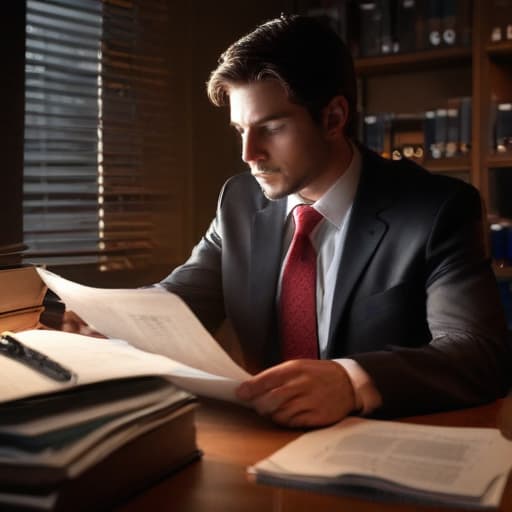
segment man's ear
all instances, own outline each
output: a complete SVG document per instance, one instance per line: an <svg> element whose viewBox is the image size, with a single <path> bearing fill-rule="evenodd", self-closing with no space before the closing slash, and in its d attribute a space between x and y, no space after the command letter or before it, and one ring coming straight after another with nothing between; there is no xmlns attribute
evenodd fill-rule
<svg viewBox="0 0 512 512"><path fill-rule="evenodd" d="M328 105L324 108L323 115L323 126L328 136L335 136L343 134L345 126L348 120L349 112L348 101L342 96L337 96L332 98Z"/></svg>

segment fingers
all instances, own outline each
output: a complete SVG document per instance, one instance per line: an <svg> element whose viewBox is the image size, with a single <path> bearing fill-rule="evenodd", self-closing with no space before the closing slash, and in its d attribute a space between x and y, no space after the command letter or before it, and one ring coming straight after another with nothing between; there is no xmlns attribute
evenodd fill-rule
<svg viewBox="0 0 512 512"><path fill-rule="evenodd" d="M95 330L90 326L83 321L76 313L72 311L66 310L64 313L62 323L61 330L67 332L102 338L106 338L103 335Z"/></svg>
<svg viewBox="0 0 512 512"><path fill-rule="evenodd" d="M277 388L281 386L286 382L291 380L296 376L301 373L301 368L303 360L296 360L283 363L263 371L240 385L237 391L237 396L241 399L251 401L269 391Z"/></svg>
<svg viewBox="0 0 512 512"><path fill-rule="evenodd" d="M239 398L249 401L254 408L262 415L270 416L277 423L291 427L307 427L325 425L338 421L354 410L355 404L353 387L344 369L337 363L330 361L306 360L295 360L286 362L264 371L245 382L239 388L237 394Z"/></svg>

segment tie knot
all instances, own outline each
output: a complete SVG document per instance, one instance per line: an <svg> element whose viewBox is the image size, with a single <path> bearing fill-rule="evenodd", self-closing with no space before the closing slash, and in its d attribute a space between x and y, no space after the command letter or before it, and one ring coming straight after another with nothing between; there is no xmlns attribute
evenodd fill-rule
<svg viewBox="0 0 512 512"><path fill-rule="evenodd" d="M323 217L319 212L312 207L308 205L300 205L294 208L293 212L296 228L295 226L295 231L296 235L301 235L308 236Z"/></svg>

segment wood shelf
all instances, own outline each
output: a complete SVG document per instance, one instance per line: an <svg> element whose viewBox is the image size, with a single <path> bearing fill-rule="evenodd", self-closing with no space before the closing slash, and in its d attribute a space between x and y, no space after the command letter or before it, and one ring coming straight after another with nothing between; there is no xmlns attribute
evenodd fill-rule
<svg viewBox="0 0 512 512"><path fill-rule="evenodd" d="M487 159L487 166L490 168L503 168L512 167L512 153L511 152L503 154L494 154L490 155Z"/></svg>
<svg viewBox="0 0 512 512"><path fill-rule="evenodd" d="M469 157L456 157L452 158L436 159L438 160L431 159L423 161L422 165L427 169L432 172L446 173L453 172L470 172L471 166L471 162Z"/></svg>
<svg viewBox="0 0 512 512"><path fill-rule="evenodd" d="M501 59L512 60L512 40L503 41L498 43L489 43L486 47L486 51L489 57L499 60Z"/></svg>
<svg viewBox="0 0 512 512"><path fill-rule="evenodd" d="M405 72L431 68L438 68L445 65L464 63L470 64L472 56L471 48L467 47L458 47L454 48L445 48L433 50L426 50L412 53L360 58L355 60L355 64L356 72L361 76L397 72Z"/></svg>
<svg viewBox="0 0 512 512"><path fill-rule="evenodd" d="M493 265L493 269L496 277L499 280L512 280L512 266L508 266L500 267Z"/></svg>

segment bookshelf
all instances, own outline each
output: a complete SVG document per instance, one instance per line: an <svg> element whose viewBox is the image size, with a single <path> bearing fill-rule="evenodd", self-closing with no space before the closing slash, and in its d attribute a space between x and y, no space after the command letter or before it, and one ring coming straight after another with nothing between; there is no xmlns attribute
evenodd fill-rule
<svg viewBox="0 0 512 512"><path fill-rule="evenodd" d="M312 6L309 14L316 15L324 8L323 16L329 18L349 45L354 55L359 84L360 138L372 147L366 137L381 145L383 156L401 155L396 150L405 148L403 141L409 137L412 144L423 143L423 157L416 160L431 172L447 174L469 182L480 190L488 216L489 225L498 223L511 233L506 243L510 254L494 268L498 279L512 279L512 0L422 0L387 2L375 2L351 0L331 1L300 0L297 4L303 14ZM459 118L459 144L462 140L463 125L471 129L463 135L468 144L446 157L446 145L439 154L432 152L426 126L429 111L437 119L445 114L450 109L457 109ZM367 126L367 117L372 123L383 112L386 118L378 120L387 132L378 138ZM415 115L420 119L415 129L411 122L401 133L401 120ZM374 38L381 38L380 50L368 36L368 26ZM456 36L453 44L444 36L447 28ZM461 99L471 104L463 118ZM406 26L413 26L414 33L403 34ZM431 34L437 31L438 37L435 48ZM372 16L371 9L381 9L380 15ZM400 16L405 16L408 22L400 24ZM385 14L386 5L392 14ZM407 7L407 14L399 12ZM449 144L450 134L445 139Z"/></svg>

